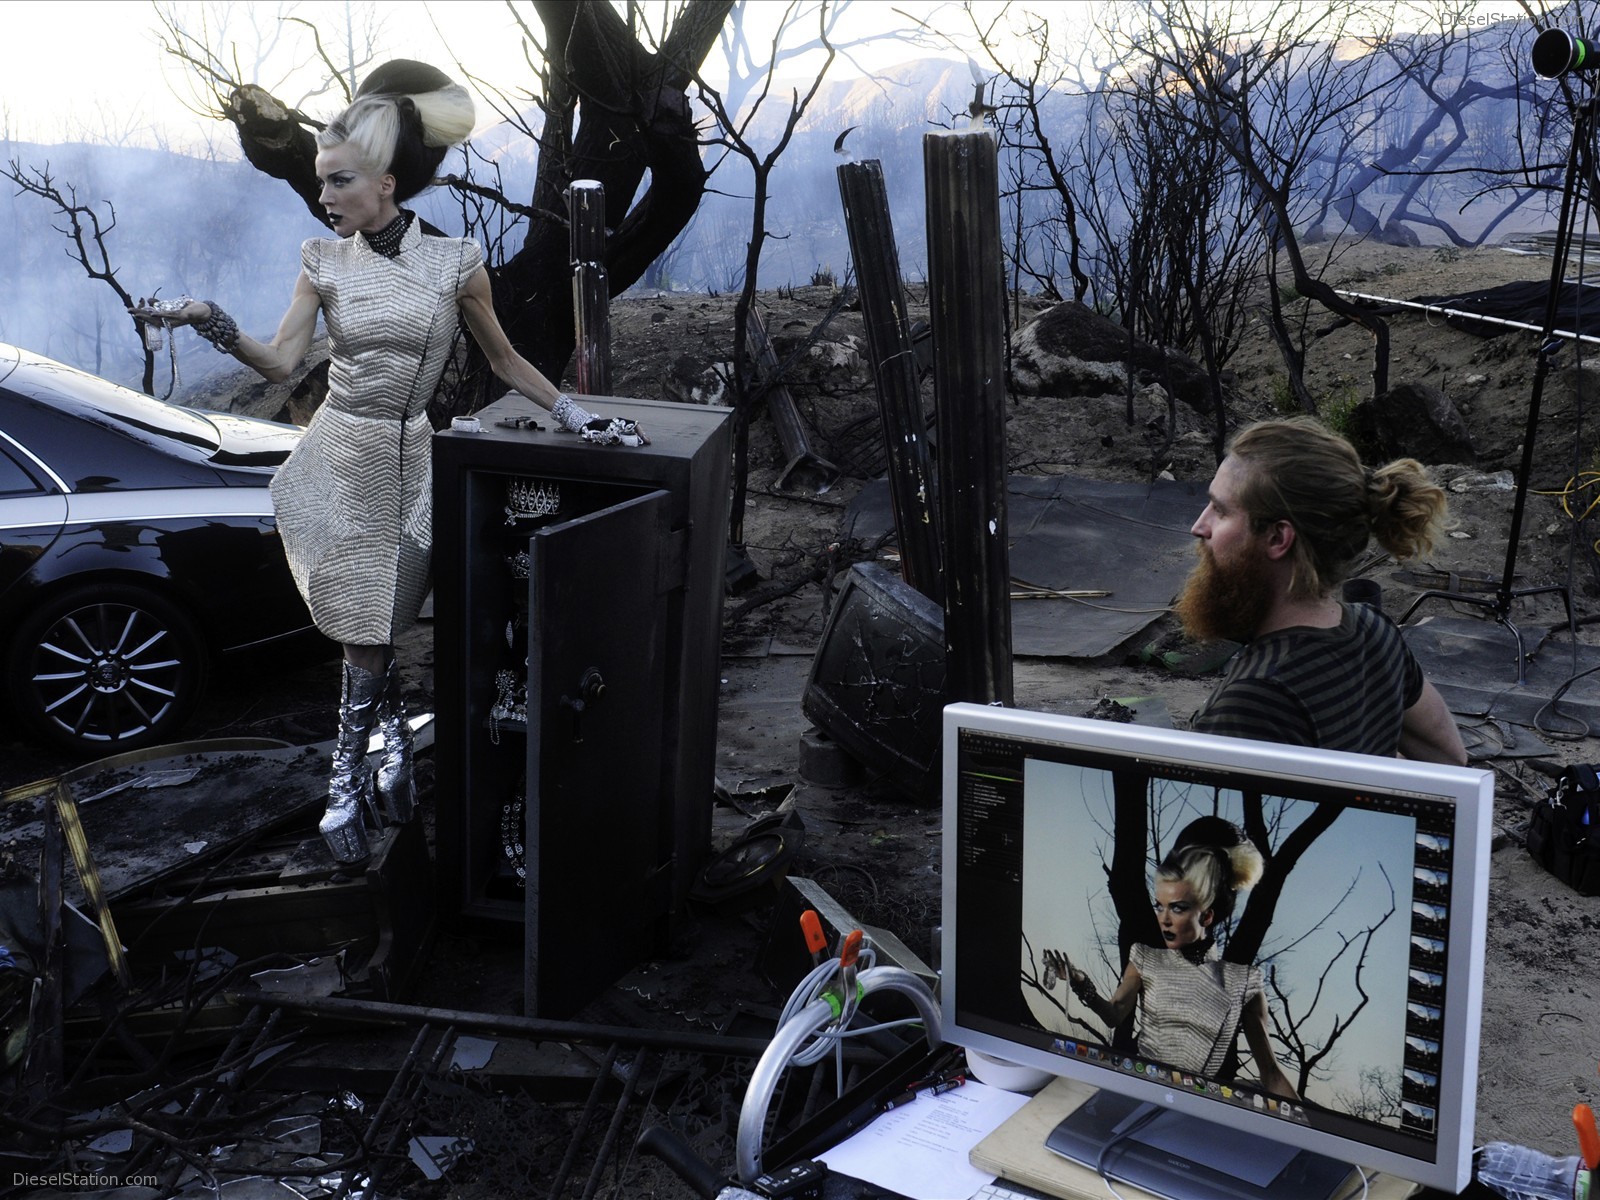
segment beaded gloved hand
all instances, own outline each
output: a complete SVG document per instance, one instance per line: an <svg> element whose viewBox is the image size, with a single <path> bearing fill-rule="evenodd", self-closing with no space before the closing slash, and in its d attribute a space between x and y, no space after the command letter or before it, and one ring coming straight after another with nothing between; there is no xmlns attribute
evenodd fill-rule
<svg viewBox="0 0 1600 1200"><path fill-rule="evenodd" d="M635 446L649 445L649 441L635 421L621 418L603 418L584 409L569 396L561 394L551 409L552 418L568 431L576 433L592 444L610 446L618 445Z"/></svg>
<svg viewBox="0 0 1600 1200"><path fill-rule="evenodd" d="M588 422L595 420L595 415L576 404L570 396L561 393L552 407L551 414L555 422L568 432L581 433Z"/></svg>

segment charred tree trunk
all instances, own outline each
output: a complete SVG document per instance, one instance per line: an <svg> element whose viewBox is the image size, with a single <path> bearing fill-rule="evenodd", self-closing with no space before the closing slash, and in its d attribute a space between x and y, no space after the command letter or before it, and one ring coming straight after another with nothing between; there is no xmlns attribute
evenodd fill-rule
<svg viewBox="0 0 1600 1200"><path fill-rule="evenodd" d="M575 176L598 182L605 194L606 269L613 296L630 287L688 224L703 194L706 176L686 92L693 70L712 47L733 0L710 0L690 7L674 26L659 54L650 54L634 38L621 15L611 5L594 1L538 0L534 7L544 25L552 82L563 80L577 107L577 125L565 147L543 138L535 197L562 196ZM493 273L496 308L513 346L553 381L563 374L575 344L567 231L551 222L535 222L520 252ZM487 401L496 390L485 369L478 370L484 389L474 405ZM652 183L636 203L632 202L647 171Z"/></svg>

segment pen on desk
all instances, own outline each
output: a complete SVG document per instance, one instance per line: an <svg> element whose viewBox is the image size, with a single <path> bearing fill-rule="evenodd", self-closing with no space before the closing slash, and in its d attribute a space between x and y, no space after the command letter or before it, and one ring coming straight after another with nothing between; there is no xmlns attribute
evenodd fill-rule
<svg viewBox="0 0 1600 1200"><path fill-rule="evenodd" d="M946 1083L958 1077L964 1081L966 1077L966 1066L960 1062L935 1071L926 1077L906 1085L908 1091L919 1091L941 1083Z"/></svg>
<svg viewBox="0 0 1600 1200"><path fill-rule="evenodd" d="M895 1097L888 1100L882 1105L882 1111L886 1112L904 1105L915 1099L918 1094L917 1088L912 1088Z"/></svg>

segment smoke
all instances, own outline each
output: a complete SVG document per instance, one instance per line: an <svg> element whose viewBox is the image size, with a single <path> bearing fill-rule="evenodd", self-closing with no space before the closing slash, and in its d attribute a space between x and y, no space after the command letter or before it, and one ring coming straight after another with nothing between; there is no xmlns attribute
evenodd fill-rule
<svg viewBox="0 0 1600 1200"><path fill-rule="evenodd" d="M247 165L157 150L82 144L46 146L12 142L4 146L5 158L29 178L45 172L62 195L91 209L101 225L100 245L86 232L84 250L94 271L109 270L131 295L215 299L250 333L269 337L287 305L299 267L299 242L324 231L287 187ZM92 278L78 260L67 217L50 200L11 188L0 218L0 339L137 388L143 368L142 344L115 291L103 280ZM178 334L179 372L186 386L236 364L190 333ZM157 393L166 391L170 368L165 349L158 358ZM183 387L172 398L184 400Z"/></svg>

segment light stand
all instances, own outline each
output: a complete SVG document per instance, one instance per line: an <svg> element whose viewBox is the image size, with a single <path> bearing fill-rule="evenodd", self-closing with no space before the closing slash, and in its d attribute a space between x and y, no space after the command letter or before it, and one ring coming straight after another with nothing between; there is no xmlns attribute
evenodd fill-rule
<svg viewBox="0 0 1600 1200"><path fill-rule="evenodd" d="M1421 604L1435 598L1485 607L1516 639L1517 685L1526 685L1526 664L1533 655L1525 650L1522 633L1510 618L1512 603L1522 597L1548 593L1560 593L1565 604L1569 629L1575 625L1569 588L1560 584L1521 589L1513 587L1520 536L1533 463L1534 445L1545 381L1561 342L1553 336L1577 212L1580 175L1593 174L1593 160L1589 153L1595 129L1597 100L1592 96L1577 112L1566 167L1562 203L1554 248L1550 285L1516 483L1504 570L1500 585L1492 596L1466 594L1447 590L1427 590L1417 597L1401 617L1400 624L1405 625ZM1586 204L1593 205L1594 182L1591 178ZM1536 42L1535 59L1539 58L1539 46Z"/></svg>

